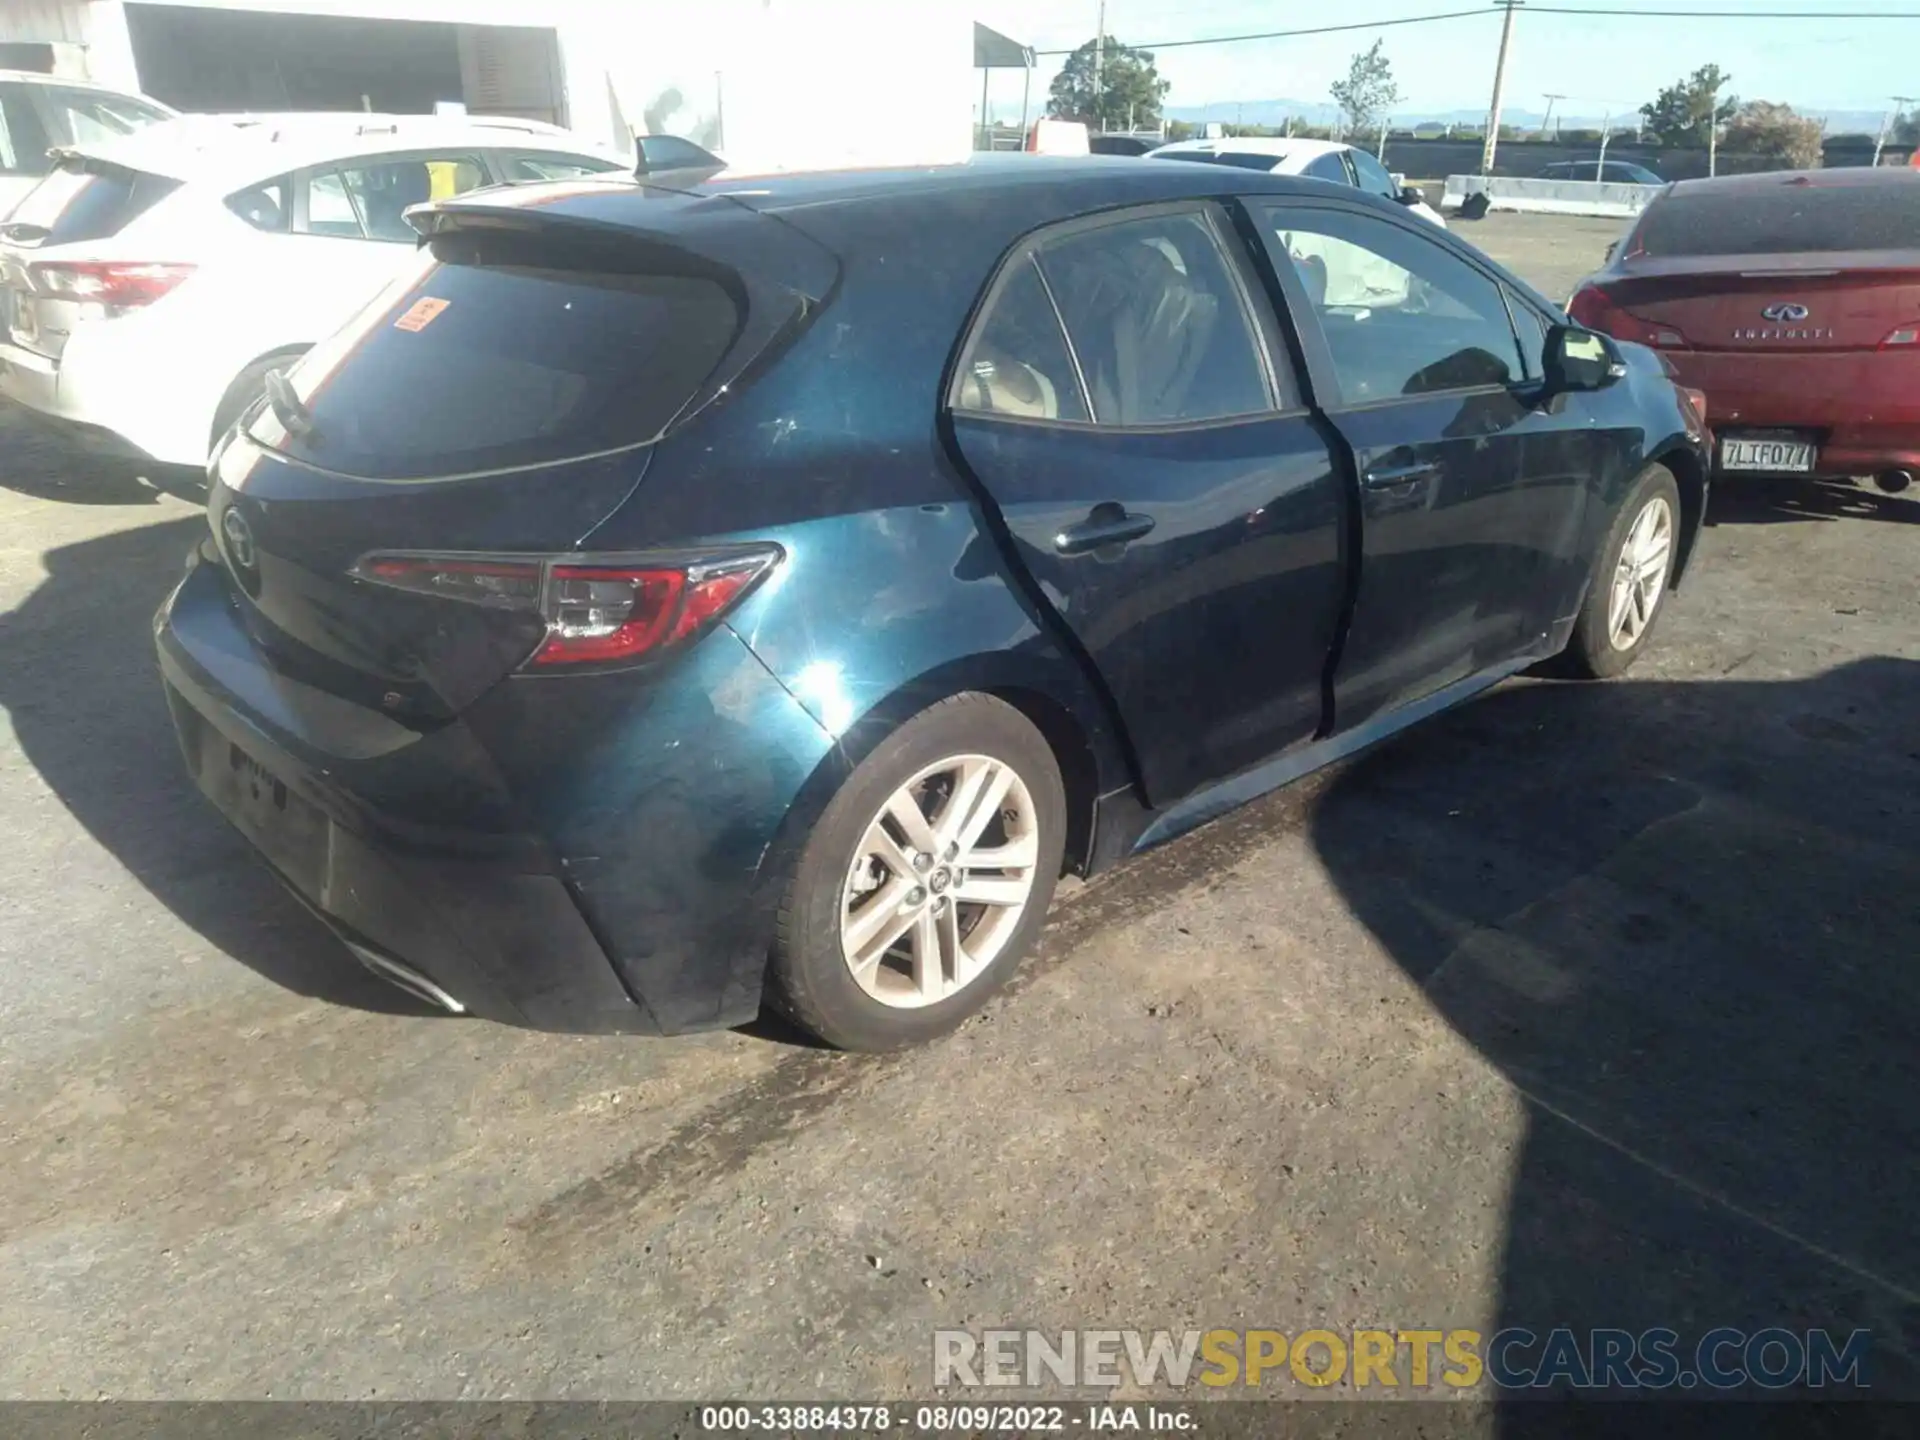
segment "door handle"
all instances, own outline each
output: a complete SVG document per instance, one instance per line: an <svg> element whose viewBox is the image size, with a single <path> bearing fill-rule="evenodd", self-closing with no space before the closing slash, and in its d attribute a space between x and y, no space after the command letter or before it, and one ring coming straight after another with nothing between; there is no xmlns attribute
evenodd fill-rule
<svg viewBox="0 0 1920 1440"><path fill-rule="evenodd" d="M1378 490L1395 490L1406 489L1435 477L1440 473L1441 467L1437 462L1423 462L1400 466L1371 468L1364 473L1363 482L1367 488Z"/></svg>
<svg viewBox="0 0 1920 1440"><path fill-rule="evenodd" d="M1111 547L1121 547L1145 536L1154 528L1155 522L1152 517L1142 514L1130 514L1118 503L1104 502L1095 507L1084 522L1061 529L1054 538L1054 547L1062 556L1074 556Z"/></svg>

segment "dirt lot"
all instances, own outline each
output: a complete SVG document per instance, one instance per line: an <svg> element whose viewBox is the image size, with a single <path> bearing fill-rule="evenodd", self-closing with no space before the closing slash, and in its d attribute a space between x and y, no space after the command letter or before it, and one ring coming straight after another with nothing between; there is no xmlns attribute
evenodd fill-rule
<svg viewBox="0 0 1920 1440"><path fill-rule="evenodd" d="M358 972L193 794L177 762L149 656L148 618L202 522L190 506L0 432L0 1397L871 1397L926 1393L935 1326L1587 1327L1872 1329L1878 1390L1920 1395L1920 1118L1920 598L1914 582L1920 503L1825 487L1723 493L1696 572L1634 676L1602 687L1516 682L1338 773L1271 798L1065 898L1017 990L947 1043L895 1059L845 1059L752 1033L662 1042L557 1038L423 1016ZM1494 217L1467 233L1557 296L1598 258L1613 226Z"/></svg>

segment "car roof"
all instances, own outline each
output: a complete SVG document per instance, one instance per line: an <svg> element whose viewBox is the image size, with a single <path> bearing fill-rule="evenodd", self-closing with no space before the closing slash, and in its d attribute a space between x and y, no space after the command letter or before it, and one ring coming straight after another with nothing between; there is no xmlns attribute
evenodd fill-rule
<svg viewBox="0 0 1920 1440"><path fill-rule="evenodd" d="M204 182L242 186L296 169L355 156L406 152L423 148L455 145L494 148L518 145L623 163L623 158L606 145L542 122L507 117L384 115L353 112L180 116L110 140L55 149L187 183Z"/></svg>
<svg viewBox="0 0 1920 1440"><path fill-rule="evenodd" d="M36 84L94 91L105 94L127 96L164 109L170 108L152 97L138 94L92 80L57 75L35 71L25 71L0 68L0 82Z"/></svg>
<svg viewBox="0 0 1920 1440"><path fill-rule="evenodd" d="M1813 190L1870 188L1885 185L1912 185L1920 183L1920 173L1905 167L1876 167L1859 166L1805 171L1782 171L1692 179L1677 182L1670 187L1669 194L1676 196L1692 195L1704 192L1757 192L1784 187L1793 187Z"/></svg>
<svg viewBox="0 0 1920 1440"><path fill-rule="evenodd" d="M1344 142L1298 137L1232 137L1227 138L1179 141L1158 148L1154 153L1217 153L1270 155L1276 158L1306 161L1353 148Z"/></svg>

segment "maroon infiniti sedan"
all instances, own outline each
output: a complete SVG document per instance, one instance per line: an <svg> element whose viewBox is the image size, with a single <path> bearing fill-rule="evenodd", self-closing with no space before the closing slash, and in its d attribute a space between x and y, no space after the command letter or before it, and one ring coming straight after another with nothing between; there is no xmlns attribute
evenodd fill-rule
<svg viewBox="0 0 1920 1440"><path fill-rule="evenodd" d="M1667 357L1682 384L1705 393L1717 439L1716 473L1872 477L1887 491L1903 490L1920 470L1920 172L1864 168L1727 177L1676 183L1648 206L1601 271L1582 282L1568 309L1582 325L1656 348Z"/></svg>

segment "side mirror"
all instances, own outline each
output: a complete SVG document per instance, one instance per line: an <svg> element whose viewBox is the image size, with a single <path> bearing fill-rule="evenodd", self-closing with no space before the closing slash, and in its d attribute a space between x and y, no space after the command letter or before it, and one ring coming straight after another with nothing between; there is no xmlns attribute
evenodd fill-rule
<svg viewBox="0 0 1920 1440"><path fill-rule="evenodd" d="M1543 367L1546 390L1550 394L1598 391L1625 374L1625 366L1613 344L1606 336L1574 326L1558 325L1549 330L1543 356Z"/></svg>
<svg viewBox="0 0 1920 1440"><path fill-rule="evenodd" d="M1618 251L1620 242L1618 240L1609 243L1605 250L1604 257L1604 262L1610 262L1615 258Z"/></svg>
<svg viewBox="0 0 1920 1440"><path fill-rule="evenodd" d="M1418 186L1407 185L1400 188L1397 198L1399 203L1408 206L1420 205L1425 203L1425 194Z"/></svg>

